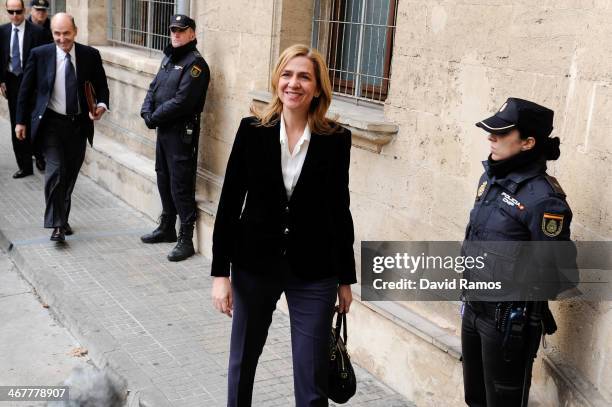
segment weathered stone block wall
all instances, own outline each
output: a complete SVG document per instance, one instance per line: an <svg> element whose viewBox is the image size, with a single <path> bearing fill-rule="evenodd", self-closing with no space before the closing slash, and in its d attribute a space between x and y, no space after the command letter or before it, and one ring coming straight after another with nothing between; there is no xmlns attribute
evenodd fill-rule
<svg viewBox="0 0 612 407"><path fill-rule="evenodd" d="M399 5L390 96L385 106L386 116L400 125L398 137L377 156L363 152L354 154L352 174L353 211L357 220L358 239L379 239L434 240L461 239L482 168L480 163L488 154L486 135L473 124L491 114L510 96L531 99L555 110L554 134L562 140L561 160L550 163L549 173L557 177L564 188L574 212L573 238L581 240L612 239L612 187L609 180L612 172L609 156L612 149L610 134L611 75L612 52L609 39L612 34L612 6L609 1L547 1L536 3L528 1L403 1ZM558 353L558 361L574 368L609 402L611 398L612 373L608 368L612 358L612 342L610 335L612 316L609 303L566 303L554 304L561 330L548 341ZM412 304L424 308L428 304Z"/></svg>

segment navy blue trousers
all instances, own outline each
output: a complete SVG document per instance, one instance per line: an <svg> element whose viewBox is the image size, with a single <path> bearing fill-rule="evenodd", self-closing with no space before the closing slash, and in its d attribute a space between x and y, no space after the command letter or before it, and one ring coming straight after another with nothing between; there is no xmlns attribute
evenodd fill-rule
<svg viewBox="0 0 612 407"><path fill-rule="evenodd" d="M233 298L233 316L228 377L228 407L251 406L253 387L257 364L266 340L273 313L280 295L284 292L287 300L290 317L293 366L296 407L328 407L327 387L329 356L329 337L337 294L338 281L336 277L314 281L306 281L290 275L280 280L251 274L244 270L234 268L232 276Z"/></svg>
<svg viewBox="0 0 612 407"><path fill-rule="evenodd" d="M465 400L466 404L471 407L520 407L522 401L523 383L526 365L525 347L517 349L517 355L509 361L504 360L502 350L503 334L495 329L495 321L485 314L473 309L470 305L466 305L462 323L462 331L461 335Z"/></svg>
<svg viewBox="0 0 612 407"><path fill-rule="evenodd" d="M181 223L192 224L196 221L197 211L195 196L195 185L196 163L195 145L198 141L196 136L193 143L187 144L182 141L178 130L175 134L158 134L156 146L156 157L155 168L157 176L157 183L164 214L174 216L178 213ZM199 128L194 130L198 135Z"/></svg>

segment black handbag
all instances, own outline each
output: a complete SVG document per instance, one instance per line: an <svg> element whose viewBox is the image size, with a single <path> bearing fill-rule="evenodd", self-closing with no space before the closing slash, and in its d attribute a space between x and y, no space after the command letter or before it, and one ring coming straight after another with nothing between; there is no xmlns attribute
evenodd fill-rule
<svg viewBox="0 0 612 407"><path fill-rule="evenodd" d="M347 338L347 331L346 314L337 312L336 317L336 323L335 327L332 326L330 338L330 354L328 384L328 396L333 402L341 404L347 402L356 392L356 377L346 348Z"/></svg>

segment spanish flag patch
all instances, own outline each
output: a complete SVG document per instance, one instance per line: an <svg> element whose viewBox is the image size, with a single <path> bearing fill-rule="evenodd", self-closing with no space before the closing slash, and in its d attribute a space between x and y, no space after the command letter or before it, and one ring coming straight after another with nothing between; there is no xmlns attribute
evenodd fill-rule
<svg viewBox="0 0 612 407"><path fill-rule="evenodd" d="M561 233L563 225L564 215L549 213L545 212L543 215L542 224L542 230L545 235L549 237L556 237Z"/></svg>

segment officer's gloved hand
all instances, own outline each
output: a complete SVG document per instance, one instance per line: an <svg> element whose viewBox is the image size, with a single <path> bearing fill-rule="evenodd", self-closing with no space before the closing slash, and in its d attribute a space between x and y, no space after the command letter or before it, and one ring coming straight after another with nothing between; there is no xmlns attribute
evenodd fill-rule
<svg viewBox="0 0 612 407"><path fill-rule="evenodd" d="M157 127L153 122L151 118L151 114L149 113L144 113L142 116L145 122L146 126L150 129L154 129Z"/></svg>

